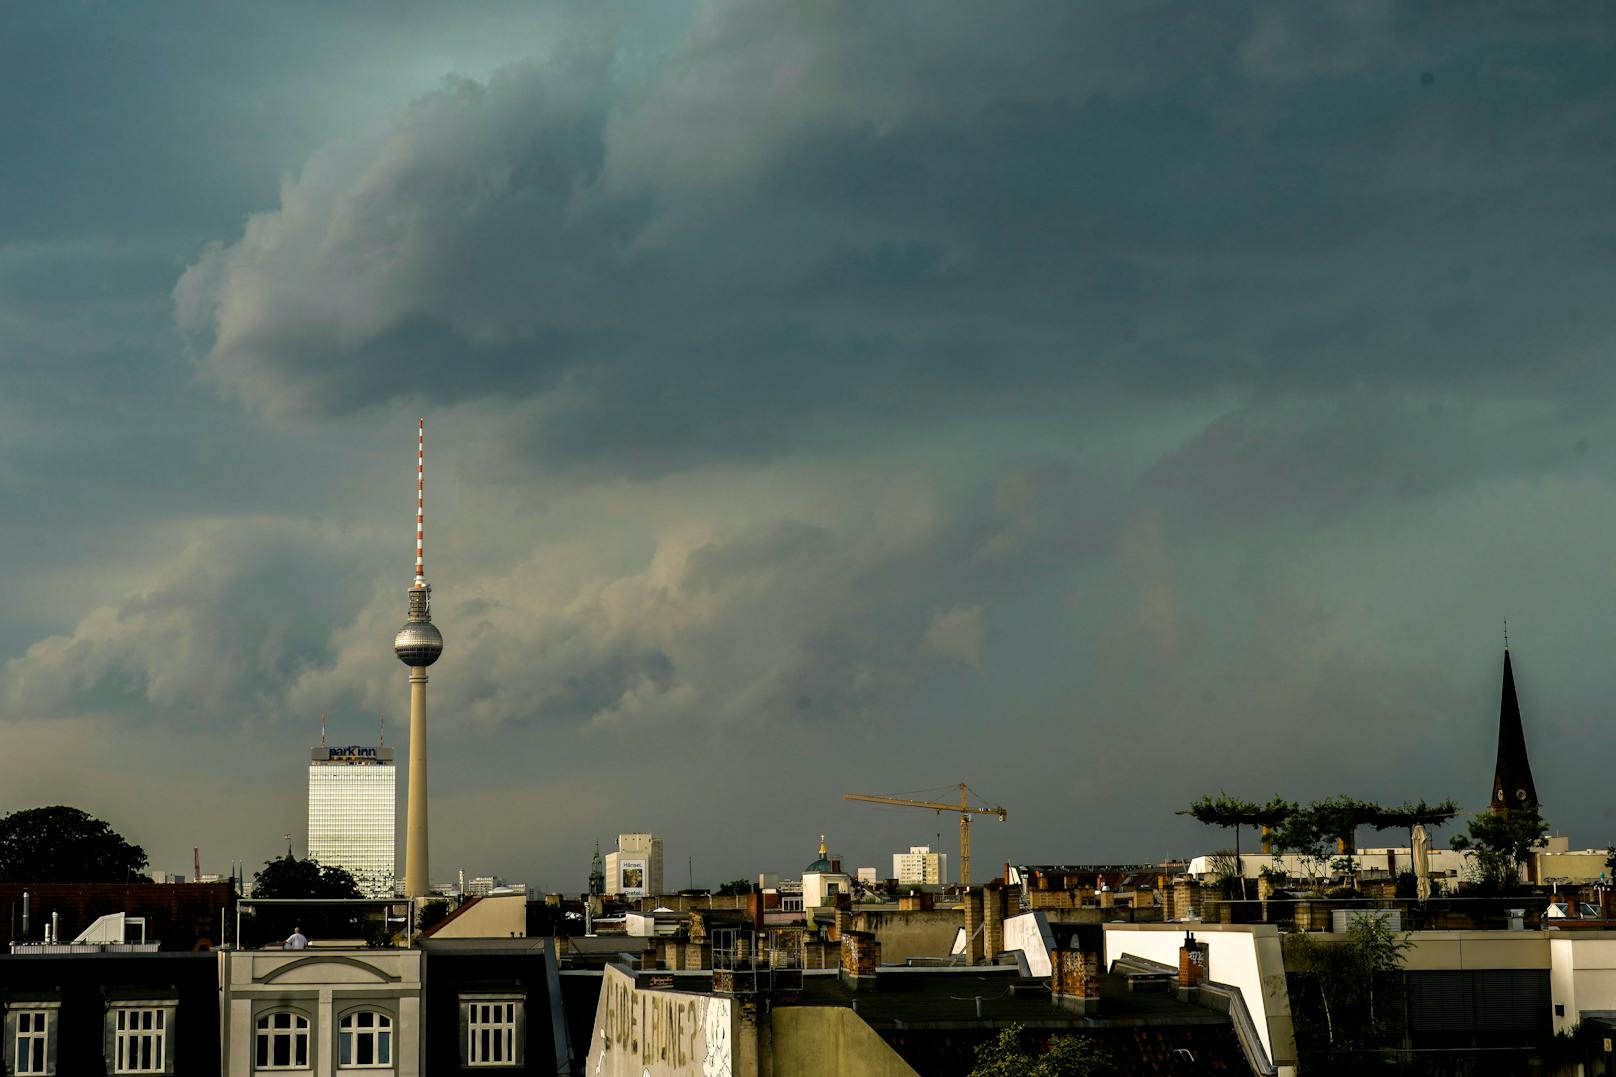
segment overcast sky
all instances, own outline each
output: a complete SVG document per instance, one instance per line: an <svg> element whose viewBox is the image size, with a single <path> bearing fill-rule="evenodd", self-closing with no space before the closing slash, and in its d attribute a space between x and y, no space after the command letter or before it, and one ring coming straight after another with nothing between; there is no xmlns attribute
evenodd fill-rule
<svg viewBox="0 0 1616 1077"><path fill-rule="evenodd" d="M1608 787L1616 690L1616 414L1616 18L1603 3L833 3L134 3L7 3L0 52L0 734L0 811L65 801L105 817L168 870L259 863L305 831L305 753L325 712L335 742L406 741L407 673L390 652L411 575L415 418L427 417L427 565L446 648L431 681L433 879L493 872L548 889L582 890L594 841L637 829L665 835L670 885L802 868L821 834L854 866L924 842L958 853L953 818L843 803L841 793L925 790L964 780L1010 815L977 825L978 879L1010 861L1149 861L1221 841L1173 812L1198 795L1454 799L1480 810L1490 793L1505 617L1546 815L1581 848L1616 841Z"/></svg>

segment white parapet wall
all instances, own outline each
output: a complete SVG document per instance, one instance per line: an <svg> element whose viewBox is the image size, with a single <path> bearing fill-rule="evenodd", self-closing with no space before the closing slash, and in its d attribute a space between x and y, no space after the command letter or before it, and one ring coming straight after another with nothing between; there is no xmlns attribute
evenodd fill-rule
<svg viewBox="0 0 1616 1077"><path fill-rule="evenodd" d="M709 994L637 987L633 976L614 965L606 967L585 1072L602 1077L730 1077L733 1068L732 1011L730 998Z"/></svg>
<svg viewBox="0 0 1616 1077"><path fill-rule="evenodd" d="M1006 919L1003 923L1003 946L1006 951L1021 950L1025 956L1031 976L1045 977L1052 974L1051 952L1056 944L1044 912L1036 910ZM964 952L962 947L954 952Z"/></svg>
<svg viewBox="0 0 1616 1077"><path fill-rule="evenodd" d="M1105 960L1108 966L1126 953L1177 968L1179 951L1187 930L1193 931L1197 941L1208 945L1208 980L1238 989L1252 1018L1266 1053L1282 1074L1295 1071L1296 1050L1279 934L1273 925L1142 924L1118 923L1105 925Z"/></svg>
<svg viewBox="0 0 1616 1077"><path fill-rule="evenodd" d="M1551 1001L1554 1008L1554 1028L1557 1033L1574 1029L1585 1012L1611 1013L1616 1010L1616 932L1544 932L1550 937L1549 946L1551 956L1550 979Z"/></svg>

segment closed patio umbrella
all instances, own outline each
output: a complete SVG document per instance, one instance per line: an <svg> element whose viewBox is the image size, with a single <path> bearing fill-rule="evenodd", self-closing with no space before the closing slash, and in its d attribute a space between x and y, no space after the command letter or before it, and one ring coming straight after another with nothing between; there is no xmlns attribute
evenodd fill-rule
<svg viewBox="0 0 1616 1077"><path fill-rule="evenodd" d="M1431 884L1429 874L1429 854L1430 840L1423 824L1416 824L1412 831L1412 853L1413 867L1416 880L1416 892L1418 900L1423 903L1429 899L1431 891Z"/></svg>

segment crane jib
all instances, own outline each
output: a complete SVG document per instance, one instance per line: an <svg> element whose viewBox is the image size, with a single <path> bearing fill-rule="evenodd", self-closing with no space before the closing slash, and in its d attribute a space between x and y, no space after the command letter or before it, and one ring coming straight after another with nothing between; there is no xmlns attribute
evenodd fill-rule
<svg viewBox="0 0 1616 1077"><path fill-rule="evenodd" d="M844 793L844 800L932 810L938 814L946 811L959 813L961 836L961 884L970 887L970 815L975 814L996 816L1000 821L1006 821L1008 813L1002 806L976 807L969 804L969 791L966 783L959 783L960 803L952 804L867 794Z"/></svg>

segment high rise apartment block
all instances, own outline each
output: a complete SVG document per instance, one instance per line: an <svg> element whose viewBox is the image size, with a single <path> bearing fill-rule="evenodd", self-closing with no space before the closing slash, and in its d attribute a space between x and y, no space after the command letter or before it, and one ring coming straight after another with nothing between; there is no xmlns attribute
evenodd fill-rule
<svg viewBox="0 0 1616 1077"><path fill-rule="evenodd" d="M308 856L323 865L341 867L350 873L368 897L392 897L396 889L396 809L394 752L392 748L353 745L340 747L319 746L311 750L308 785Z"/></svg>
<svg viewBox="0 0 1616 1077"><path fill-rule="evenodd" d="M900 884L943 884L947 882L947 854L932 852L929 846L911 847L906 854L892 854L893 876Z"/></svg>
<svg viewBox="0 0 1616 1077"><path fill-rule="evenodd" d="M606 854L605 875L606 893L631 898L653 896L663 893L664 867L663 839L648 833L619 834L617 850Z"/></svg>

